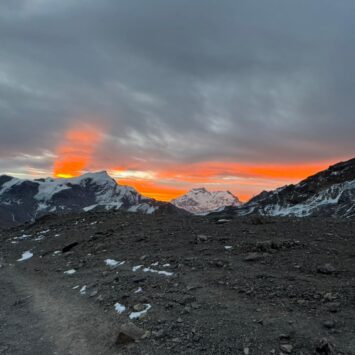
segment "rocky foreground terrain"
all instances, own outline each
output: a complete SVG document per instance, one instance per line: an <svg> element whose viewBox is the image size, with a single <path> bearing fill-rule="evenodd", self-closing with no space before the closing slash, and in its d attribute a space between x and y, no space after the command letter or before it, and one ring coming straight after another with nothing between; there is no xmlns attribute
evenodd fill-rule
<svg viewBox="0 0 355 355"><path fill-rule="evenodd" d="M0 354L232 354L355 354L355 220L306 218L233 217L230 221L216 218L164 213L149 215L112 211L44 217L33 224L2 231L0 238Z"/></svg>

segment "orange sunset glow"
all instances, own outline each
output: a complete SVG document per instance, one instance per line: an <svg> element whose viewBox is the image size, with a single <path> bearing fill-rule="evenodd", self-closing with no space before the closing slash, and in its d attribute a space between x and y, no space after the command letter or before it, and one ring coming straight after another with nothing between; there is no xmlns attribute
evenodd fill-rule
<svg viewBox="0 0 355 355"><path fill-rule="evenodd" d="M62 141L57 148L57 155L58 157L54 164L53 173L54 177L68 178L77 176L81 174L91 161L93 152L101 139L101 132L96 128L89 126L85 126L83 127L70 129L65 135Z"/></svg>
<svg viewBox="0 0 355 355"><path fill-rule="evenodd" d="M95 155L96 151L103 142L103 131L93 126L85 125L71 127L65 134L62 141L58 146L56 152L57 158L54 164L53 173L54 177L68 178L78 176L87 171L106 170L119 184L131 186L138 190L142 195L163 201L168 201L185 193L190 189L203 186L210 190L229 190L243 201L247 201L253 196L265 189L273 189L286 184L295 183L325 168L336 161L328 161L308 163L282 164L268 163L257 163L210 161L191 164L181 164L167 165L155 163L151 167L144 159L140 162L123 166L114 160L106 167Z"/></svg>
<svg viewBox="0 0 355 355"><path fill-rule="evenodd" d="M328 167L332 162L296 164L292 165L288 164L270 165L264 164L256 165L225 162L207 162L203 163L183 165L174 168L158 169L154 172L154 176L142 178L134 176L121 178L117 178L118 183L135 187L143 195L164 201L168 201L185 193L191 188L203 186L211 190L229 190L236 195L243 201L246 201L265 188L273 189L282 185L291 183L295 183L319 171ZM113 176L115 176L115 170L113 170ZM125 170L120 168L121 173Z"/></svg>

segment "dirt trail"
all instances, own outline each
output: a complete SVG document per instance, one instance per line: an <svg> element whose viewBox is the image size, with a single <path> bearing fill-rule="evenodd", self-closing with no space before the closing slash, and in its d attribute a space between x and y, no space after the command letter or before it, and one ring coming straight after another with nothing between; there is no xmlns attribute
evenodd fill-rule
<svg viewBox="0 0 355 355"><path fill-rule="evenodd" d="M2 303L0 317L0 354L11 354L15 355L26 354L73 354L78 355L83 354L87 355L94 354L115 354L119 351L113 348L115 331L118 325L106 318L104 313L99 311L91 304L84 299L79 302L72 297L68 298L65 294L63 289L51 289L35 280L24 276L13 268L2 269L0 275L0 296Z"/></svg>

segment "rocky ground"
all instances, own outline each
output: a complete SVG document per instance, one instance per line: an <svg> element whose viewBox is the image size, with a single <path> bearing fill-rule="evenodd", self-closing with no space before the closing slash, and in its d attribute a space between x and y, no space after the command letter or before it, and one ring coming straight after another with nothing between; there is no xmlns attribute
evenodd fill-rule
<svg viewBox="0 0 355 355"><path fill-rule="evenodd" d="M173 214L145 215L131 213L111 212L43 218L35 224L0 232L0 354L243 354L355 354L355 221L330 219L268 219L255 217L220 220L216 217L198 217Z"/></svg>

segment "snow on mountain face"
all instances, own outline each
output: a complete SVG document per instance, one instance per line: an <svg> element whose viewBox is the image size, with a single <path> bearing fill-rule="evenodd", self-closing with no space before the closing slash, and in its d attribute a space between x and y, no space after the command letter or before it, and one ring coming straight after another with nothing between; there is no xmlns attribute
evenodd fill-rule
<svg viewBox="0 0 355 355"><path fill-rule="evenodd" d="M135 189L131 187L119 185L105 172L100 172L96 173L89 173L75 178L67 179L60 178L56 179L51 178L32 180L23 180L7 176L0 176L0 224L7 225L29 221L49 213L61 213L87 211L97 208L112 209L117 209L121 208L133 212L153 213L158 207L154 200L142 196Z"/></svg>
<svg viewBox="0 0 355 355"><path fill-rule="evenodd" d="M314 216L327 216L355 218L355 158L346 162L339 163L302 181L296 185L290 185L268 192L263 192L255 197L238 209L237 214L242 215L247 215L253 213L270 216L293 216L297 217Z"/></svg>
<svg viewBox="0 0 355 355"><path fill-rule="evenodd" d="M228 191L214 191L210 192L204 188L196 188L183 195L171 201L176 207L180 208L192 213L197 214L206 214L210 212L215 211L221 210L227 206L236 206L240 205L239 199Z"/></svg>

